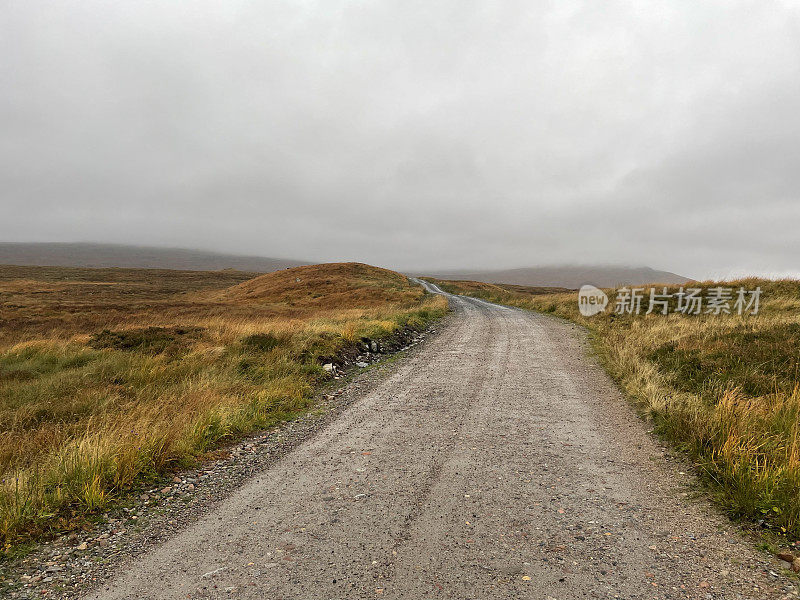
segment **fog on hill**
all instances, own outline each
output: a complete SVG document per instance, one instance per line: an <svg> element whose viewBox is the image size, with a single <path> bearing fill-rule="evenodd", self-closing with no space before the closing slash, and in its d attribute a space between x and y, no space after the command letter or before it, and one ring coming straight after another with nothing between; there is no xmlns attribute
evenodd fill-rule
<svg viewBox="0 0 800 600"><path fill-rule="evenodd" d="M310 264L306 261L214 253L198 250L102 244L28 244L0 243L0 264L83 267L107 267L206 270L232 269L255 272L270 272L291 267ZM457 271L422 270L415 274L432 276L442 279L462 279L533 286L548 286L576 288L586 283L608 287L620 284L637 284L657 282L670 283L682 283L688 279L675 274L644 267L589 265L580 266L563 265L551 267L535 267L509 270Z"/></svg>

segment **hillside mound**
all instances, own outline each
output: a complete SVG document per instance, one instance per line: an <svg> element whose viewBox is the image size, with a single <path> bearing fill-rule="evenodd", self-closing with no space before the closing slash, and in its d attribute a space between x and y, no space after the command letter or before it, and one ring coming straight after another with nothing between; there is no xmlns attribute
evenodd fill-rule
<svg viewBox="0 0 800 600"><path fill-rule="evenodd" d="M310 306L318 308L365 308L388 304L403 304L416 302L423 293L420 287L411 283L405 276L393 271L360 263L328 263L324 264L295 267L259 276L224 290L221 299L230 302L276 304L285 303L295 307Z"/></svg>

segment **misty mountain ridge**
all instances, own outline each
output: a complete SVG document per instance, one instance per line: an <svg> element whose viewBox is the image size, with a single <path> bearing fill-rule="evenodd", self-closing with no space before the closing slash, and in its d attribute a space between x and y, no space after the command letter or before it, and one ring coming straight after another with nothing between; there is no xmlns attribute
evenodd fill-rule
<svg viewBox="0 0 800 600"><path fill-rule="evenodd" d="M97 268L118 267L209 271L227 269L267 273L291 267L309 265L313 262L290 259L228 254L194 249L91 243L20 243L0 242L0 264ZM601 265L561 265L495 270L476 270L472 269L415 271L415 274L432 276L441 279L456 279L521 285L576 288L588 282L603 288L622 284L637 285L648 283L683 283L690 279L673 273L644 267Z"/></svg>
<svg viewBox="0 0 800 600"><path fill-rule="evenodd" d="M305 261L266 257L236 255L191 249L92 243L10 243L0 242L0 264L97 268L117 267L209 271L228 269L266 273L286 268L311 264Z"/></svg>
<svg viewBox="0 0 800 600"><path fill-rule="evenodd" d="M585 284L590 284L600 287L617 287L623 285L640 285L653 283L682 284L693 279L670 272L643 266L607 265L554 265L498 270L446 270L423 273L439 279L478 281L488 283L498 283L542 287L560 287L576 289Z"/></svg>

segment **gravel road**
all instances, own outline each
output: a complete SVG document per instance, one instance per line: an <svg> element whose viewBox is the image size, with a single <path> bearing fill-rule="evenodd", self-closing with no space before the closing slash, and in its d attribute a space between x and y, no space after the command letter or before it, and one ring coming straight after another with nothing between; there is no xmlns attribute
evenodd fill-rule
<svg viewBox="0 0 800 600"><path fill-rule="evenodd" d="M589 356L583 330L552 318L462 297L450 297L455 314L439 334L394 366L384 382L362 395L329 425L250 481L212 511L146 555L131 560L90 597L101 599L223 598L282 599L395 598L542 598L794 598L794 588L767 556L756 551L739 530L689 494L692 476L652 438L603 372Z"/></svg>

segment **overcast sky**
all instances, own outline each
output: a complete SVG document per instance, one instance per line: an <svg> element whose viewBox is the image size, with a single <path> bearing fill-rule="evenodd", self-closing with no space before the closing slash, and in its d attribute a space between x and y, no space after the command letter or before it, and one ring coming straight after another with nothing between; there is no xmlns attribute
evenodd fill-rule
<svg viewBox="0 0 800 600"><path fill-rule="evenodd" d="M559 263L616 263L654 266L694 277L750 272L800 273L800 3L767 1L575 2L411 1L216 1L0 0L0 241L93 241L175 246L320 261L357 260L403 269L439 267L489 268Z"/></svg>

